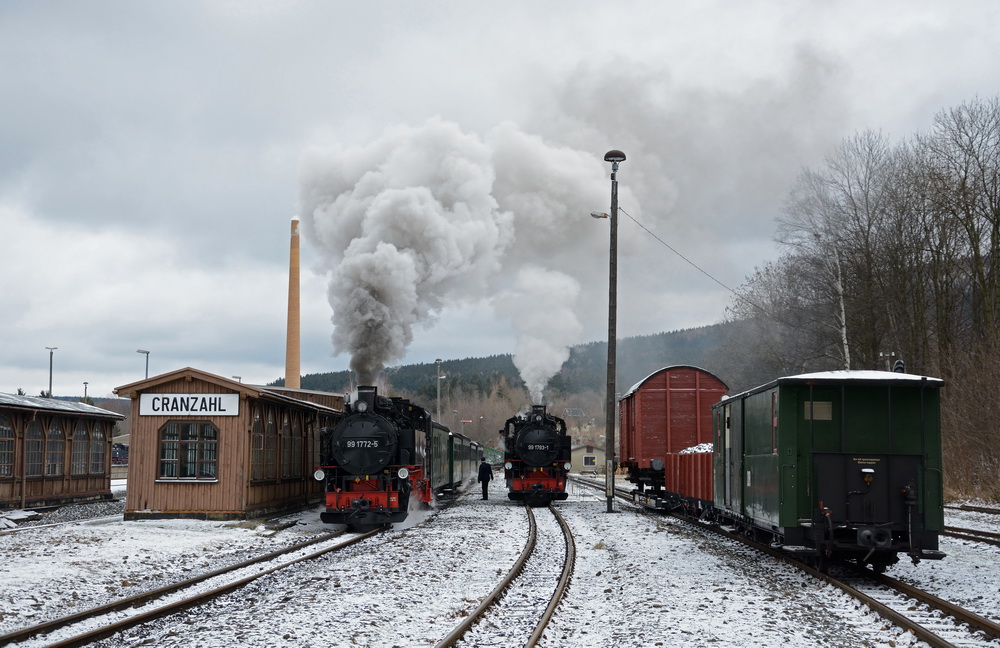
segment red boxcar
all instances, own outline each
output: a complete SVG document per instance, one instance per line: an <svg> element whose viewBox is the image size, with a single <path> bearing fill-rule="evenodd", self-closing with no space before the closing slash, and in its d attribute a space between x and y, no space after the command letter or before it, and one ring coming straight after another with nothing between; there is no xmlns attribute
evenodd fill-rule
<svg viewBox="0 0 1000 648"><path fill-rule="evenodd" d="M620 401L619 414L621 467L627 471L626 479L637 485L637 500L659 508L670 508L685 500L712 500L712 406L728 393L728 386L714 374L694 366L678 365L664 368L652 374L632 387Z"/></svg>

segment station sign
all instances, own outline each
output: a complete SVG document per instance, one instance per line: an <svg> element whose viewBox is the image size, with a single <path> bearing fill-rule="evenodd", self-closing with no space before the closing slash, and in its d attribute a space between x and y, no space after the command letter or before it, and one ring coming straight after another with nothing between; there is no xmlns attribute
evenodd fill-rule
<svg viewBox="0 0 1000 648"><path fill-rule="evenodd" d="M175 394L143 393L140 397L139 416L239 416L239 394Z"/></svg>

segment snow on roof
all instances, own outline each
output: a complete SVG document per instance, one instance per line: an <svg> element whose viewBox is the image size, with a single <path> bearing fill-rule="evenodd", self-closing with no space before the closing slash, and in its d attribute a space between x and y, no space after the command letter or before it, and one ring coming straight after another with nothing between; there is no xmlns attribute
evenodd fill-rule
<svg viewBox="0 0 1000 648"><path fill-rule="evenodd" d="M652 377L665 371L683 368L693 369L711 374L712 373L700 367L693 365L679 364L677 365L670 365L657 370L648 375L633 385L619 400L621 400L627 397L639 389L642 385L644 383Z"/></svg>
<svg viewBox="0 0 1000 648"><path fill-rule="evenodd" d="M941 387L945 384L943 380L939 378L903 373L869 370L837 370L833 371L819 372L780 377L769 382L729 397L723 397L720 402L726 401L730 398L743 397L778 385L797 384L841 384L851 382L862 384L900 385L905 384L914 386L922 384L931 387Z"/></svg>
<svg viewBox="0 0 1000 648"><path fill-rule="evenodd" d="M945 383L942 379L912 374L882 371L866 370L837 370L832 371L803 374L779 378L779 382L787 381L804 382L819 382L866 381L889 382L920 382L925 380L936 386L940 386Z"/></svg>
<svg viewBox="0 0 1000 648"><path fill-rule="evenodd" d="M0 406L25 409L70 412L94 416L111 417L118 419L125 419L123 415L81 402L33 396L0 393Z"/></svg>

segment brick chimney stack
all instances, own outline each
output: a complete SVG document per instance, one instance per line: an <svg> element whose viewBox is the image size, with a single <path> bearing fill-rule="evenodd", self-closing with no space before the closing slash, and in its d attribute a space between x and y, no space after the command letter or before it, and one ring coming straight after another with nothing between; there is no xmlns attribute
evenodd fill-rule
<svg viewBox="0 0 1000 648"><path fill-rule="evenodd" d="M291 222L290 260L289 267L288 303L285 381L286 388L300 389L300 285L300 254L298 226L300 221L296 215Z"/></svg>

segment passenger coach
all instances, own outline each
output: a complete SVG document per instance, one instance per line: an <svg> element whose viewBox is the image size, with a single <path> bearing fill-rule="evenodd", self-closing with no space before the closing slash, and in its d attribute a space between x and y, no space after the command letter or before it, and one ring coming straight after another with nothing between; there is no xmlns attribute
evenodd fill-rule
<svg viewBox="0 0 1000 648"><path fill-rule="evenodd" d="M823 564L830 558L854 560L880 571L897 562L899 553L909 554L913 561L943 558L938 548L938 534L944 529L940 413L940 379L907 374L872 371L835 371L784 377L714 405L714 502L717 513L754 534L758 539Z"/></svg>

